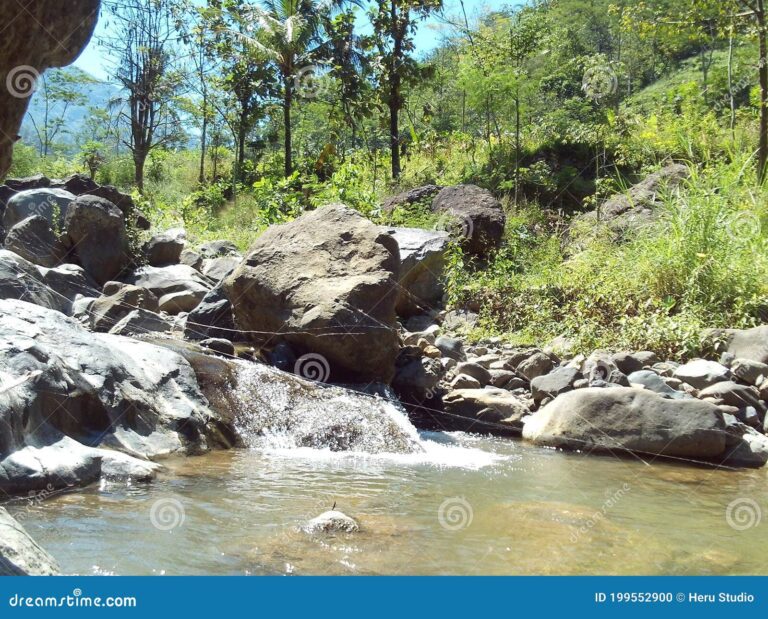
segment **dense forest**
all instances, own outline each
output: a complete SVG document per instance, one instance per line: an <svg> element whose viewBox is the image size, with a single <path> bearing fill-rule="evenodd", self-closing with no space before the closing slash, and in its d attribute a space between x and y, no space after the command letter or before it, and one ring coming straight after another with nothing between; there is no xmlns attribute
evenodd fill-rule
<svg viewBox="0 0 768 619"><path fill-rule="evenodd" d="M343 202L380 223L428 228L445 224L418 201L390 210L380 208L385 197L420 186L471 183L490 190L503 201L508 216L504 242L496 253L478 260L463 252L460 242L450 253L448 292L450 305L480 314L475 330L529 343L565 338L579 351L601 346L648 349L677 358L696 353L705 327L747 327L768 320L765 171L768 154L768 78L764 0L537 0L488 12L468 0L445 7L440 0L284 0L256 1L123 0L103 3L104 35L93 41L112 62L110 85L75 69L50 70L41 80L14 156L13 177L42 172L52 178L83 171L100 183L129 190L157 227L183 226L195 241L229 238L245 249L262 230L330 202ZM655 211L646 225L621 229L601 224L601 210L608 200L673 162L685 164L687 179L674 190L654 192ZM418 53L415 33L428 26L441 41L431 52Z"/></svg>

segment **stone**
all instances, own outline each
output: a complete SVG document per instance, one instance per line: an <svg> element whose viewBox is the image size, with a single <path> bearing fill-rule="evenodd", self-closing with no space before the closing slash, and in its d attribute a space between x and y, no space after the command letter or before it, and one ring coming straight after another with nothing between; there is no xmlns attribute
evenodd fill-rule
<svg viewBox="0 0 768 619"><path fill-rule="evenodd" d="M424 211L428 211L435 197L443 187L431 184L414 188L386 199L382 205L382 213L390 214L397 209L407 209L414 206L421 206Z"/></svg>
<svg viewBox="0 0 768 619"><path fill-rule="evenodd" d="M33 263L40 266L51 268L55 267L61 262L65 252L63 247L47 221L43 216L35 215L26 218L14 225L7 233L5 239L5 248Z"/></svg>
<svg viewBox="0 0 768 619"><path fill-rule="evenodd" d="M483 387L479 380L471 376L463 374L458 374L450 383L451 390L480 389Z"/></svg>
<svg viewBox="0 0 768 619"><path fill-rule="evenodd" d="M612 355L612 360L619 371L626 375L643 370L645 367L650 366L658 361L654 353L639 353L619 352Z"/></svg>
<svg viewBox="0 0 768 619"><path fill-rule="evenodd" d="M513 371L503 370L489 370L491 377L491 385L498 388L507 388L507 385L512 381L518 380L517 376Z"/></svg>
<svg viewBox="0 0 768 619"><path fill-rule="evenodd" d="M36 189L49 188L51 187L51 179L42 174L36 174L31 176L23 178L12 178L6 179L5 183L9 188L15 192L19 192Z"/></svg>
<svg viewBox="0 0 768 619"><path fill-rule="evenodd" d="M452 333L466 333L476 327L480 317L477 313L462 309L447 311L443 317L442 324L445 330Z"/></svg>
<svg viewBox="0 0 768 619"><path fill-rule="evenodd" d="M43 281L39 270L33 264L8 250L0 249L0 299L15 299L24 300L39 306L63 311L62 299L56 295L54 291L50 290Z"/></svg>
<svg viewBox="0 0 768 619"><path fill-rule="evenodd" d="M699 398L708 400L716 404L722 404L739 408L751 406L765 413L765 408L760 402L759 393L757 389L753 387L736 383L732 381L725 381L716 383L704 389L699 392Z"/></svg>
<svg viewBox="0 0 768 619"><path fill-rule="evenodd" d="M573 390L576 382L582 378L582 374L578 369L570 367L560 367L545 375L536 377L531 380L531 388L532 396L535 402L540 402L547 398L555 398L563 393Z"/></svg>
<svg viewBox="0 0 768 619"><path fill-rule="evenodd" d="M229 340L221 338L209 338L200 342L200 345L204 348L221 355L228 357L235 357L235 348L232 342Z"/></svg>
<svg viewBox="0 0 768 619"><path fill-rule="evenodd" d="M360 528L357 522L342 512L334 510L330 510L309 521L303 528L304 532L311 534L325 534L344 533L346 534L359 532Z"/></svg>
<svg viewBox="0 0 768 619"><path fill-rule="evenodd" d="M442 355L458 362L462 362L466 360L466 355L463 348L463 344L461 340L444 336L440 336L435 341L435 346L441 351Z"/></svg>
<svg viewBox="0 0 768 619"><path fill-rule="evenodd" d="M569 231L569 237L579 236L583 231L588 239L595 235L598 224L611 230L617 239L623 237L627 232L640 229L656 220L662 210L663 196L670 191L675 191L690 175L690 169L683 164L671 163L629 188L628 192L615 195L602 203L598 209L585 213L574 218Z"/></svg>
<svg viewBox="0 0 768 619"><path fill-rule="evenodd" d="M228 256L209 259L204 259L200 272L214 282L220 282L231 274L239 265L242 260L240 256Z"/></svg>
<svg viewBox="0 0 768 619"><path fill-rule="evenodd" d="M496 434L508 436L519 436L523 425L522 418L531 413L525 403L516 396L506 391L498 389L458 389L450 392L443 398L445 411L452 417L446 421L446 429Z"/></svg>
<svg viewBox="0 0 768 619"><path fill-rule="evenodd" d="M0 490L12 494L45 488L49 485L59 489L99 480L105 459L131 457L145 460L175 454L201 453L217 446L230 446L225 437L229 427L209 406L191 366L183 357L167 348L121 336L89 332L61 313L17 300L0 300L0 381L17 386L0 393Z"/></svg>
<svg viewBox="0 0 768 619"><path fill-rule="evenodd" d="M51 2L44 0L27 0L23 3L7 2L3 4L3 19L6 26L0 45L0 59L4 60L0 68L0 83L4 88L12 89L15 95L0 97L0 179L6 176L11 164L13 147L18 138L20 128L35 88L36 77L48 68L65 66L74 62L92 36L99 14L100 0L69 0L65 3Z"/></svg>
<svg viewBox="0 0 768 619"><path fill-rule="evenodd" d="M643 371L633 373L629 375L628 379L631 385L640 385L646 389L668 399L691 399L691 396L669 385L667 381L651 370L641 370Z"/></svg>
<svg viewBox="0 0 768 619"><path fill-rule="evenodd" d="M144 246L144 252L147 262L151 266L158 267L179 264L181 255L186 243L186 233L184 229L179 228L175 228L153 235L150 239Z"/></svg>
<svg viewBox="0 0 768 619"><path fill-rule="evenodd" d="M444 280L445 254L451 238L446 232L407 228L383 228L384 232L394 237L399 247L401 266L400 264L399 294L396 306L397 315L406 318L422 314L441 305L444 292L443 278Z"/></svg>
<svg viewBox="0 0 768 619"><path fill-rule="evenodd" d="M715 332L713 334L719 334L726 339L726 344L727 352L733 355L737 358L742 358L761 363L768 364L768 325L763 325L754 328L743 330L727 330Z"/></svg>
<svg viewBox="0 0 768 619"><path fill-rule="evenodd" d="M523 432L524 438L538 445L578 450L613 453L628 452L666 456L703 459L716 459L724 454L726 444L722 414L714 405L696 400L669 400L645 390L617 386L611 389L586 388L562 394L527 420Z"/></svg>
<svg viewBox="0 0 768 619"><path fill-rule="evenodd" d="M759 468L765 466L768 461L768 437L739 421L733 416L725 414L724 418L726 426L726 454L723 460L723 465L741 468Z"/></svg>
<svg viewBox="0 0 768 619"><path fill-rule="evenodd" d="M730 368L734 377L750 385L757 386L766 378L768 378L768 364L742 358L737 358L732 361Z"/></svg>
<svg viewBox="0 0 768 619"><path fill-rule="evenodd" d="M19 522L14 519L5 508L0 507L0 576L54 576L60 574L60 568L55 559L32 539Z"/></svg>
<svg viewBox="0 0 768 619"><path fill-rule="evenodd" d="M91 279L82 267L72 264L63 264L54 268L37 267L41 282L56 296L58 306L54 308L68 315L73 315L74 304L79 298L88 297L98 297L98 292L95 282Z"/></svg>
<svg viewBox="0 0 768 619"><path fill-rule="evenodd" d="M234 339L236 335L232 304L226 297L220 285L207 293L201 302L189 313L184 331L185 338L192 340L203 340L209 338L217 338Z"/></svg>
<svg viewBox="0 0 768 619"><path fill-rule="evenodd" d="M144 309L135 309L124 316L113 326L109 329L109 333L117 335L131 336L170 334L174 329L174 323L170 320L154 312Z"/></svg>
<svg viewBox="0 0 768 619"><path fill-rule="evenodd" d="M102 285L108 281L116 279L131 264L131 259L123 214L115 205L104 199L88 195L76 197L67 209L64 224L65 235L70 245L72 254L76 257L78 262L97 283Z"/></svg>
<svg viewBox="0 0 768 619"><path fill-rule="evenodd" d="M232 302L237 325L255 339L255 332L276 334L303 353L320 355L325 359L336 382L390 382L394 377L399 347L395 311L399 273L399 255L396 241L354 210L337 203L312 211L289 223L268 228L257 240L244 261L223 283L226 295Z"/></svg>
<svg viewBox="0 0 768 619"><path fill-rule="evenodd" d="M58 229L62 226L66 212L69 206L76 198L72 193L58 189L35 189L20 192L11 197L7 203L3 217L3 226L7 232L16 225L27 218L35 216L43 218L52 229Z"/></svg>
<svg viewBox="0 0 768 619"><path fill-rule="evenodd" d="M611 384L625 386L629 386L629 382L626 376L620 371L611 354L606 351L594 351L584 362L582 368L583 375L590 380L590 384L594 386L601 381Z"/></svg>
<svg viewBox="0 0 768 619"><path fill-rule="evenodd" d="M413 359L405 359L401 366L399 362L392 386L395 392L402 401L411 404L421 404L430 399L437 387L444 373L442 365L439 360L427 357Z"/></svg>
<svg viewBox="0 0 768 619"><path fill-rule="evenodd" d="M178 264L163 267L144 266L123 277L121 281L140 287L148 289L159 299L159 310L174 315L184 312L192 312L201 303L212 288L208 280L192 268L185 265Z"/></svg>
<svg viewBox="0 0 768 619"><path fill-rule="evenodd" d="M702 359L696 359L685 364L677 368L674 372L673 376L697 389L704 389L718 382L728 381L731 376L731 374L728 368L716 362Z"/></svg>
<svg viewBox="0 0 768 619"><path fill-rule="evenodd" d="M99 185L95 181L85 174L74 174L61 181L52 182L50 186L63 189L77 196L87 193L94 190L98 189Z"/></svg>
<svg viewBox="0 0 768 619"><path fill-rule="evenodd" d="M206 259L212 259L220 257L235 256L239 255L237 246L230 241L224 240L217 240L202 244L198 249L201 256Z"/></svg>
<svg viewBox="0 0 768 619"><path fill-rule="evenodd" d="M461 239L470 254L483 257L500 245L506 223L506 216L500 202L488 191L474 185L461 185L442 189L434 198L431 209L434 213L443 215L442 223L439 227L446 230L455 232Z"/></svg>
<svg viewBox="0 0 768 619"><path fill-rule="evenodd" d="M469 361L459 363L455 369L455 373L469 376L476 379L482 387L491 383L491 376L488 370L479 364Z"/></svg>
<svg viewBox="0 0 768 619"><path fill-rule="evenodd" d="M201 271L203 264L203 258L201 254L193 250L185 248L180 254L179 263L191 267L196 270Z"/></svg>
<svg viewBox="0 0 768 619"><path fill-rule="evenodd" d="M540 376L548 374L553 368L553 363L549 356L541 352L537 352L532 355L521 362L516 368L517 372L530 381Z"/></svg>
<svg viewBox="0 0 768 619"><path fill-rule="evenodd" d="M93 330L99 332L108 332L124 318L136 310L144 310L156 314L159 310L159 303L157 298L149 289L125 284L110 296L102 296L92 303L89 309L91 318L90 323ZM141 314L131 319L134 324Z"/></svg>

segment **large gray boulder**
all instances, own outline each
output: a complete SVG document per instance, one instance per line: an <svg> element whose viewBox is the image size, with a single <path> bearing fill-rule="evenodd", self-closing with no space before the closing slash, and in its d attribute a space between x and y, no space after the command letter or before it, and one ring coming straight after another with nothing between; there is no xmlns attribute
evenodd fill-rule
<svg viewBox="0 0 768 619"><path fill-rule="evenodd" d="M124 337L89 332L61 313L16 300L1 300L0 305L0 415L0 491L15 493L46 488L49 484L56 488L88 483L99 478L105 467L135 470L138 477L146 477L151 467L145 460L172 454L199 453L221 443L222 423L210 408L191 367L183 357L167 349Z"/></svg>
<svg viewBox="0 0 768 619"><path fill-rule="evenodd" d="M130 285L123 285L113 294L100 297L93 302L89 309L91 327L96 332L108 332L119 322L135 310L145 310L155 313L159 311L159 303L157 297L148 289Z"/></svg>
<svg viewBox="0 0 768 619"><path fill-rule="evenodd" d="M444 283L445 253L451 237L447 232L407 228L385 228L386 232L394 237L399 247L401 264L400 268L399 293L396 309L398 316L406 318L425 313L442 305L442 300L444 293Z"/></svg>
<svg viewBox="0 0 768 619"><path fill-rule="evenodd" d="M42 217L51 228L60 228L63 224L65 215L69 206L77 197L63 189L54 189L44 188L42 189L33 189L19 192L8 200L3 217L3 226L7 232L21 221L29 217L36 216Z"/></svg>
<svg viewBox="0 0 768 619"><path fill-rule="evenodd" d="M51 576L60 574L60 569L55 559L35 542L18 522L9 514L5 508L0 507L0 576Z"/></svg>
<svg viewBox="0 0 768 619"><path fill-rule="evenodd" d="M469 253L479 256L485 256L501 243L506 223L506 216L500 202L488 191L474 185L461 185L443 188L433 200L432 211L443 216L440 228L455 232L464 239L465 248Z"/></svg>
<svg viewBox="0 0 768 619"><path fill-rule="evenodd" d="M105 199L89 195L76 197L67 210L64 225L66 237L72 254L76 257L78 262L98 284L102 285L108 281L116 279L127 268L131 261L123 213L113 204Z"/></svg>
<svg viewBox="0 0 768 619"><path fill-rule="evenodd" d="M255 338L275 333L273 340L283 339L301 352L321 355L328 364L333 378L355 382L379 381L388 383L393 379L398 349L395 309L399 271L399 252L394 239L355 211L343 205L331 205L306 214L291 223L269 228L256 242L243 262L223 283L226 295L232 301L237 326Z"/></svg>
<svg viewBox="0 0 768 619"><path fill-rule="evenodd" d="M212 288L211 282L194 269L185 265L177 264L164 267L143 266L122 278L123 282L150 290L159 299L159 309L173 315L194 310L203 300L206 295Z"/></svg>
<svg viewBox="0 0 768 619"><path fill-rule="evenodd" d="M226 296L220 284L205 295L202 301L190 312L185 323L184 336L191 340L204 340L210 338L220 338L233 339L236 335L232 304Z"/></svg>
<svg viewBox="0 0 768 619"><path fill-rule="evenodd" d="M712 404L695 400L669 400L642 389L616 387L611 389L589 388L574 391L561 395L527 420L523 429L523 438L540 445L593 452L626 452L711 460L723 455L726 445L725 425L721 412Z"/></svg>

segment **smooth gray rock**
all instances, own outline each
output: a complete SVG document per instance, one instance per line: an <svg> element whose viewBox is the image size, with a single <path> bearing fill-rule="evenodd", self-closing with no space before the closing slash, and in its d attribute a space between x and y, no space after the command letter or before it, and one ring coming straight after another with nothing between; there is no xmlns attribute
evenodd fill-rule
<svg viewBox="0 0 768 619"><path fill-rule="evenodd" d="M58 575L60 571L59 565L53 557L39 546L16 520L9 514L5 508L0 507L0 576L47 576Z"/></svg>
<svg viewBox="0 0 768 619"><path fill-rule="evenodd" d="M704 389L719 382L727 381L731 377L731 373L729 369L719 363L702 359L696 359L678 367L674 372L673 376L697 389Z"/></svg>
<svg viewBox="0 0 768 619"><path fill-rule="evenodd" d="M523 430L523 437L538 445L596 452L631 452L712 460L722 456L726 448L725 426L721 412L714 405L695 400L668 400L646 390L617 387L610 389L587 388L563 394L528 419Z"/></svg>
<svg viewBox="0 0 768 619"><path fill-rule="evenodd" d="M540 402L547 398L554 398L561 394L572 390L576 382L582 378L582 374L578 369L571 367L560 367L545 375L534 378L531 382L531 390L534 401Z"/></svg>
<svg viewBox="0 0 768 619"><path fill-rule="evenodd" d="M461 340L444 336L440 336L435 341L435 346L439 349L443 356L453 359L458 362L462 362L466 360L466 355L464 351L463 344Z"/></svg>
<svg viewBox="0 0 768 619"><path fill-rule="evenodd" d="M734 376L739 380L754 386L758 385L766 378L768 378L768 364L742 358L735 358L731 363L730 368Z"/></svg>
<svg viewBox="0 0 768 619"><path fill-rule="evenodd" d="M123 319L137 310L145 310L156 314L159 310L159 303L157 297L148 289L130 285L122 285L118 287L104 287L110 292L114 291L112 295L99 297L89 306L91 328L95 331L102 332L108 332ZM134 324L139 315L135 315L132 320Z"/></svg>
<svg viewBox="0 0 768 619"><path fill-rule="evenodd" d="M198 272L186 265L177 264L163 267L144 266L125 276L121 281L140 287L148 289L158 298L160 310L173 315L183 312L191 312L200 304L212 288L211 283Z"/></svg>
<svg viewBox="0 0 768 619"><path fill-rule="evenodd" d="M184 229L179 228L175 228L153 235L144 247L144 253L150 266L160 267L170 265L179 264L181 255L186 243L186 233Z"/></svg>
<svg viewBox="0 0 768 619"><path fill-rule="evenodd" d="M37 214L26 218L16 224L8 231L5 240L5 248L15 253L29 261L37 265L50 268L57 266L63 259L65 250L45 218Z"/></svg>
<svg viewBox="0 0 768 619"><path fill-rule="evenodd" d="M238 267L242 260L241 256L227 256L209 259L204 259L200 271L208 278L215 282L219 282L227 277Z"/></svg>
<svg viewBox="0 0 768 619"><path fill-rule="evenodd" d="M641 385L646 389L668 399L676 399L680 400L693 398L692 396L680 391L676 390L670 386L656 373L650 370L643 370L629 375L628 379L631 385Z"/></svg>
<svg viewBox="0 0 768 619"><path fill-rule="evenodd" d="M124 316L108 330L110 334L128 336L136 336L171 333L174 329L174 322L164 317L151 311L144 309L137 309L130 312Z"/></svg>
<svg viewBox="0 0 768 619"><path fill-rule="evenodd" d="M398 244L401 262L399 284L399 295L396 307L397 315L406 318L424 313L441 305L444 292L443 282L445 263L445 253L451 239L447 232L408 228L383 228L384 231L394 237Z"/></svg>
<svg viewBox="0 0 768 619"><path fill-rule="evenodd" d="M64 223L65 236L73 254L79 263L97 283L101 285L117 278L127 268L131 261L124 217L123 213L112 203L105 199L90 195L84 195L76 198L67 208Z"/></svg>
<svg viewBox="0 0 768 619"><path fill-rule="evenodd" d="M516 368L517 372L530 381L537 377L545 375L552 371L553 367L553 363L550 357L542 352L537 352L532 355L521 362Z"/></svg>
<svg viewBox="0 0 768 619"><path fill-rule="evenodd" d="M451 231L455 230L469 253L479 256L486 256L489 252L498 247L502 239L506 222L506 215L500 202L488 191L474 185L460 185L444 188L435 196L431 208L433 212L444 216L445 220L441 228Z"/></svg>
<svg viewBox="0 0 768 619"><path fill-rule="evenodd" d="M505 435L519 435L521 431L523 418L530 413L526 404L516 396L506 391L499 389L458 389L448 393L443 399L445 412L452 416L445 420L446 428L480 433L487 433Z"/></svg>
<svg viewBox="0 0 768 619"><path fill-rule="evenodd" d="M8 200L3 217L3 226L8 232L17 224L30 216L41 216L51 228L56 229L62 226L67 209L76 196L69 192L59 189L40 188L21 191L14 195Z"/></svg>
<svg viewBox="0 0 768 619"><path fill-rule="evenodd" d="M481 386L485 386L491 383L491 377L490 373L487 369L480 365L471 361L459 363L455 369L455 373L458 375L466 375L476 379L480 384Z"/></svg>
<svg viewBox="0 0 768 619"><path fill-rule="evenodd" d="M732 381L725 381L716 383L699 392L699 398L709 400L716 404L722 404L739 408L751 406L765 414L765 406L760 402L759 393L757 389L753 387L736 383Z"/></svg>

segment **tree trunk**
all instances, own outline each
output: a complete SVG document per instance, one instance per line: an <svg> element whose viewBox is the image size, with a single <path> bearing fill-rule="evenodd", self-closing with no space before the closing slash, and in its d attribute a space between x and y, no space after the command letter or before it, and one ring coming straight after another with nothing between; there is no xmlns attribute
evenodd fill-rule
<svg viewBox="0 0 768 619"><path fill-rule="evenodd" d="M403 41L405 34L398 25L399 17L397 11L397 3L392 0L390 20L392 25L393 44L392 63L390 70L390 88L388 105L390 114L390 142L392 177L395 181L401 176L402 170L400 152L399 114L401 107L401 75L400 70L403 60Z"/></svg>
<svg viewBox="0 0 768 619"><path fill-rule="evenodd" d="M204 96L203 105L203 119L201 131L201 150L199 174L199 182L201 185L205 183L205 164L207 144L207 136L208 116L207 103Z"/></svg>
<svg viewBox="0 0 768 619"><path fill-rule="evenodd" d="M144 194L144 169L148 153L143 150L134 150L133 156L135 167L135 183L140 193Z"/></svg>
<svg viewBox="0 0 768 619"><path fill-rule="evenodd" d="M400 176L402 172L400 153L399 118L399 107L393 94L390 98L389 110L390 112L390 143L392 176L393 180L397 180Z"/></svg>
<svg viewBox="0 0 768 619"><path fill-rule="evenodd" d="M766 25L765 0L757 0L757 14L760 59L759 70L760 94L760 118L758 160L758 180L761 185L765 180L768 161L768 60L768 43L766 39Z"/></svg>
<svg viewBox="0 0 768 619"><path fill-rule="evenodd" d="M285 91L284 98L284 131L285 135L284 144L285 172L285 177L288 178L293 174L292 149L292 139L291 112L293 96L292 85L290 75L284 79L284 87Z"/></svg>

